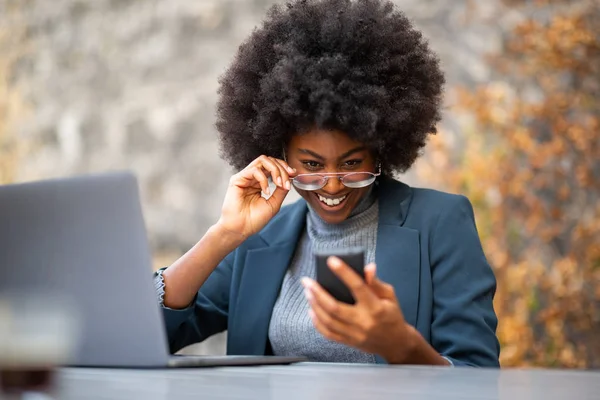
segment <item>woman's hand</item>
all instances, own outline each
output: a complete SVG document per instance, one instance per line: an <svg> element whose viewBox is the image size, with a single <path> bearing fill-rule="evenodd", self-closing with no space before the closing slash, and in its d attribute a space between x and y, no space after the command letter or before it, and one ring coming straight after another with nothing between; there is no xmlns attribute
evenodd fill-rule
<svg viewBox="0 0 600 400"><path fill-rule="evenodd" d="M263 155L256 159L240 172L232 176L225 197L220 218L217 225L223 232L239 235L242 241L261 230L279 210L291 187L289 178L297 173L285 161ZM276 186L274 193L270 193L268 182L269 176ZM263 192L268 198L263 197Z"/></svg>
<svg viewBox="0 0 600 400"><path fill-rule="evenodd" d="M218 222L212 226L196 245L164 271L165 289L164 305L170 308L181 309L189 306L195 295L214 270L224 258L249 236L259 231L279 210L290 189L289 177L297 174L284 161L265 156L260 156L241 171L232 177L223 203L221 216ZM268 178L270 177L276 185L276 189L270 197L264 198L261 193L269 196Z"/></svg>
<svg viewBox="0 0 600 400"><path fill-rule="evenodd" d="M370 264L365 267L365 280L361 279L355 272L338 258L330 257L327 263L333 272L348 286L355 300L355 305L346 304L336 300L316 282L306 277L303 281L306 296L311 306L310 315L317 330L327 338L359 349L366 352L380 355L390 363L406 363L411 357L416 344L414 328L406 323L392 286L377 279L374 264Z"/></svg>

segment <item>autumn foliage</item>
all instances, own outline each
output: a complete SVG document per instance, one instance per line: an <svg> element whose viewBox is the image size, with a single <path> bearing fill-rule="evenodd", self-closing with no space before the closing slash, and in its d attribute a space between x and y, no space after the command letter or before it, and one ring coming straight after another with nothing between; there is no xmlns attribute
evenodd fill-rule
<svg viewBox="0 0 600 400"><path fill-rule="evenodd" d="M513 0L507 4L529 16L506 33L503 52L490 58L495 74L494 80L475 90L456 90L459 105L454 111L464 114L461 139L449 142L444 131L432 141L428 164L420 169L425 179L468 196L474 204L479 231L485 250L498 278L498 290L495 305L500 321L498 333L502 346L501 362L503 366L550 366L574 368L600 367L600 3L596 1L536 1Z"/></svg>

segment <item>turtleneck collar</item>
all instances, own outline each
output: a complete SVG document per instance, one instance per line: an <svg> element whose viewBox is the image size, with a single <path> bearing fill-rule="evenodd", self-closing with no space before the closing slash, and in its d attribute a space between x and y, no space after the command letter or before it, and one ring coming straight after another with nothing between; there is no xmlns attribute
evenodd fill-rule
<svg viewBox="0 0 600 400"><path fill-rule="evenodd" d="M373 183L367 192L352 211L347 219L337 224L331 224L324 221L312 207L308 206L307 220L309 232L313 234L329 232L338 232L356 226L361 226L367 223L374 218L378 218L376 205L377 203L377 183Z"/></svg>

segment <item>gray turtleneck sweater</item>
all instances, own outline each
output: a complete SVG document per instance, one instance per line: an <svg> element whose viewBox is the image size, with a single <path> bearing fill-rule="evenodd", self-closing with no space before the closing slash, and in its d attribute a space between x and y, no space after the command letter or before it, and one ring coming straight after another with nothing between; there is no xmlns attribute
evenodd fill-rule
<svg viewBox="0 0 600 400"><path fill-rule="evenodd" d="M375 363L375 357L348 346L328 340L317 331L308 315L309 305L305 297L301 279L305 277L316 278L316 269L313 251L358 246L366 248L365 260L367 264L374 261L378 221L378 205L373 188L367 194L348 219L338 224L329 224L322 220L315 211L310 208L306 218L306 228L300 239L290 266L284 278L279 296L274 307L269 328L269 339L275 355L294 356L306 356L310 361L360 363Z"/></svg>

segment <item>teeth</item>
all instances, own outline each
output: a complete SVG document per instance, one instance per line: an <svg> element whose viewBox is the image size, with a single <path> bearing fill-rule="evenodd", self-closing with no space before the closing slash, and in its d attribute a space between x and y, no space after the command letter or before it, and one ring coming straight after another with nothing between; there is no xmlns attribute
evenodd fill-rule
<svg viewBox="0 0 600 400"><path fill-rule="evenodd" d="M319 200L329 206L335 206L340 204L346 197L347 196L343 196L339 198L332 199L323 197L324 196L318 195Z"/></svg>

